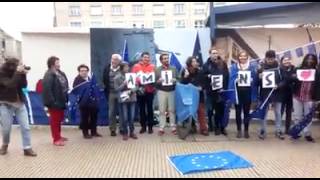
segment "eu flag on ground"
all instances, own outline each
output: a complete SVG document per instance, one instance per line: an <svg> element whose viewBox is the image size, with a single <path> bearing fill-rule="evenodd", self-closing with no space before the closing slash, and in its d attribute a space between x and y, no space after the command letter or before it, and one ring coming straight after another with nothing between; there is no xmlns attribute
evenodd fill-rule
<svg viewBox="0 0 320 180"><path fill-rule="evenodd" d="M203 61L202 56L200 42L199 35L197 32L196 39L193 52L193 56L196 57L197 60L200 66L204 65L203 64Z"/></svg>
<svg viewBox="0 0 320 180"><path fill-rule="evenodd" d="M123 60L128 63L129 63L129 58L128 49L127 40L125 40L122 54Z"/></svg>
<svg viewBox="0 0 320 180"><path fill-rule="evenodd" d="M209 153L203 153L184 155L178 155L169 157L168 159L180 174L186 174L196 172L202 172L212 170L223 170L228 169L245 168L254 167L251 163L237 155L229 151L219 151L221 152Z"/></svg>
<svg viewBox="0 0 320 180"><path fill-rule="evenodd" d="M174 53L172 51L170 59L170 65L175 67L176 68L179 73L182 68L182 66Z"/></svg>

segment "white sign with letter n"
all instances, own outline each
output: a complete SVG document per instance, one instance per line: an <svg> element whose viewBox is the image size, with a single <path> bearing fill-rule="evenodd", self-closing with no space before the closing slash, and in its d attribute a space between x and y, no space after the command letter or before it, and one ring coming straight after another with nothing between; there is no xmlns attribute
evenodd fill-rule
<svg viewBox="0 0 320 180"><path fill-rule="evenodd" d="M241 87L250 87L251 85L251 71L239 71L238 74L238 86Z"/></svg>

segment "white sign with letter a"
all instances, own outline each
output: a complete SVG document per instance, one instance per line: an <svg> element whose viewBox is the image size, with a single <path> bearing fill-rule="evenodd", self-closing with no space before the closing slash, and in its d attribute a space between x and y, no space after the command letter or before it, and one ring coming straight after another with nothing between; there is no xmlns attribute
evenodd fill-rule
<svg viewBox="0 0 320 180"><path fill-rule="evenodd" d="M168 70L164 71L161 71L161 79L163 80L162 82L162 86L169 86L173 85L172 81L173 77L172 71Z"/></svg>
<svg viewBox="0 0 320 180"><path fill-rule="evenodd" d="M143 73L141 77L141 84L143 85L150 84L155 82L155 73L153 72L149 73Z"/></svg>
<svg viewBox="0 0 320 180"><path fill-rule="evenodd" d="M126 73L125 75L125 79L127 82L127 87L130 89L132 89L136 87L136 73Z"/></svg>
<svg viewBox="0 0 320 180"><path fill-rule="evenodd" d="M275 76L275 72L273 71L266 71L262 72L262 88L274 88L276 87Z"/></svg>
<svg viewBox="0 0 320 180"><path fill-rule="evenodd" d="M301 69L297 70L297 76L298 80L303 81L314 81L315 79L315 69Z"/></svg>
<svg viewBox="0 0 320 180"><path fill-rule="evenodd" d="M241 87L250 87L251 85L251 71L239 71L238 74L238 86Z"/></svg>
<svg viewBox="0 0 320 180"><path fill-rule="evenodd" d="M213 75L212 74L211 79L212 90L222 89L223 87L223 75Z"/></svg>

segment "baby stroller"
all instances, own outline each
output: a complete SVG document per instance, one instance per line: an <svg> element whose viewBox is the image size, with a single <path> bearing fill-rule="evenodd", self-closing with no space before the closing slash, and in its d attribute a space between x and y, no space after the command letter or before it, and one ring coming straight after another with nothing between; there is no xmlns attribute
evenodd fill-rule
<svg viewBox="0 0 320 180"><path fill-rule="evenodd" d="M190 84L184 85L186 84L177 83L176 88L175 94L176 106L177 133L179 138L181 139L185 139L190 133L192 129L192 119L197 120L197 113L199 102L200 95L197 87L189 83Z"/></svg>

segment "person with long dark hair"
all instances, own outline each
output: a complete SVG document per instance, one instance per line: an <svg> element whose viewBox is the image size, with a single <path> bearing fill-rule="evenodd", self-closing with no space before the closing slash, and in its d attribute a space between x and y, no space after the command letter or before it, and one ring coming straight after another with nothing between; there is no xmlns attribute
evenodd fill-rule
<svg viewBox="0 0 320 180"><path fill-rule="evenodd" d="M195 57L188 57L186 63L186 68L182 70L181 75L181 82L182 84L186 84L190 83L199 88L200 95L198 111L198 121L200 132L202 135L207 136L209 135L208 130L205 114L205 106L204 87L204 76L199 66L199 63ZM193 120L193 127L195 127L195 123Z"/></svg>
<svg viewBox="0 0 320 180"><path fill-rule="evenodd" d="M313 54L307 54L304 58L302 63L298 68L297 66L296 71L299 70L314 70L316 71L314 81L304 81L300 80L297 78L295 78L293 89L294 89L293 94L293 116L295 123L296 123L300 122L303 118L303 116L306 116L310 111L312 107L314 102L320 100L320 74L318 66L317 68L318 61L317 56ZM315 142L314 138L313 138L311 133L310 130L311 123L306 127L305 127L303 131L305 139L309 142ZM296 75L293 76L297 77Z"/></svg>
<svg viewBox="0 0 320 180"><path fill-rule="evenodd" d="M225 127L222 127L222 122L224 115L225 102L221 94L221 90L227 90L228 86L229 75L229 71L227 65L222 58L218 55L218 51L214 48L213 48L209 51L212 55L203 66L203 71L205 78L206 83L206 88L207 97L209 102L212 106L212 110L215 111L214 116L215 131L215 135L219 135L222 134L226 136L227 132L225 131ZM212 77L221 77L222 75L222 87L217 86L217 89L212 86L217 83L212 81ZM209 123L208 124L212 126L212 119L208 119Z"/></svg>

